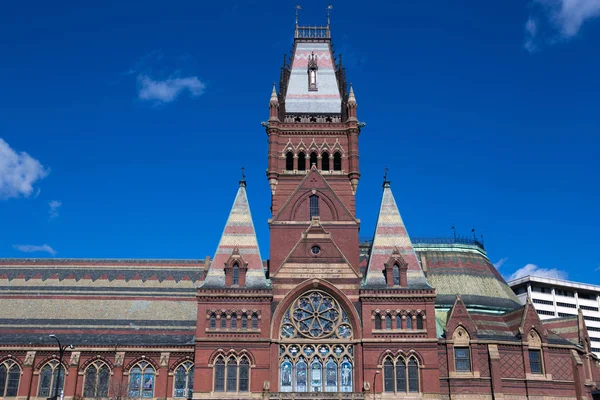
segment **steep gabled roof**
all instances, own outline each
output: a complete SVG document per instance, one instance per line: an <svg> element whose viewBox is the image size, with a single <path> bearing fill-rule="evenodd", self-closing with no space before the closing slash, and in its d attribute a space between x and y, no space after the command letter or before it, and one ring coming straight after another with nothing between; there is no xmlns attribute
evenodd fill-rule
<svg viewBox="0 0 600 400"><path fill-rule="evenodd" d="M246 183L242 179L236 197L228 218L216 252L212 262L208 270L206 278L201 288L221 288L225 287L225 277L224 268L227 261L232 254L237 249L247 263L246 283L246 287L259 289L268 287L268 283L263 268L263 264L259 249L249 205L246 193Z"/></svg>
<svg viewBox="0 0 600 400"><path fill-rule="evenodd" d="M386 287L384 272L384 265L390 258L396 247L404 260L408 265L407 276L408 287L418 289L430 289L431 288L424 275L413 248L410 239L391 190L390 183L386 181L384 185L383 195L375 232L365 280L362 286L368 288Z"/></svg>

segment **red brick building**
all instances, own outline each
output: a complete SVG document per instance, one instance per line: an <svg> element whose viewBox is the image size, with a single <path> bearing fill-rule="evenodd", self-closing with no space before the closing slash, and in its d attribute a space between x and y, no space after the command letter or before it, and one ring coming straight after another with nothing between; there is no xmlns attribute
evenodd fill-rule
<svg viewBox="0 0 600 400"><path fill-rule="evenodd" d="M162 399L190 398L337 399L391 398L488 399L590 399L600 381L600 367L590 348L583 317L541 321L530 302L523 307L487 258L482 242L472 239L411 239L403 222L389 181L385 180L373 241L360 243L355 197L360 178L358 137L363 126L357 118L357 102L353 89L346 84L345 70L332 51L329 27L296 27L292 58L283 64L278 92L274 86L269 104L267 177L272 191L269 262L262 262L246 192L246 182L242 180L213 260L76 260L0 259L0 397L24 399L51 397L57 385L65 398ZM66 349L62 361L51 333L74 349Z"/></svg>

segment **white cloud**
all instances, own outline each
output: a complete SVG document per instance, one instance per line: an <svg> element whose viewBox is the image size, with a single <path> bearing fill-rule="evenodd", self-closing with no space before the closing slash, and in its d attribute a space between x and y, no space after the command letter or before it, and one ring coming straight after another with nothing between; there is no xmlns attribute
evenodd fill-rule
<svg viewBox="0 0 600 400"><path fill-rule="evenodd" d="M493 264L496 269L500 269L500 268L508 259L509 258L506 257L502 258Z"/></svg>
<svg viewBox="0 0 600 400"><path fill-rule="evenodd" d="M143 74L138 76L138 95L139 99L144 100L153 101L161 103L169 103L175 100L183 91L188 91L191 97L196 97L202 95L205 89L205 84L198 79L197 77L193 76L182 78L179 77L169 78L165 80L154 80L147 75Z"/></svg>
<svg viewBox="0 0 600 400"><path fill-rule="evenodd" d="M558 279L567 279L567 273L564 271L556 269L547 269L541 268L534 264L528 264L523 267L519 269L509 276L506 280L509 281L530 275L541 277L551 278Z"/></svg>
<svg viewBox="0 0 600 400"><path fill-rule="evenodd" d="M58 210L62 205L63 204L59 201L53 200L48 203L49 205L49 219L53 219L59 216L59 214Z"/></svg>
<svg viewBox="0 0 600 400"><path fill-rule="evenodd" d="M530 17L525 25L526 37L524 46L527 51L531 52L535 51L536 47L534 43L535 38L537 33L537 24L535 20Z"/></svg>
<svg viewBox="0 0 600 400"><path fill-rule="evenodd" d="M47 176L49 172L40 162L24 152L18 153L9 146L7 142L0 138L0 199L17 198L22 196L27 197L31 195L34 189L33 186L35 182Z"/></svg>
<svg viewBox="0 0 600 400"><path fill-rule="evenodd" d="M534 15L548 23L550 31L550 36L545 42L551 43L557 40L567 40L576 36L585 23L595 18L600 16L600 0L533 0L534 8ZM526 36L525 47L529 52L537 49L539 42L544 40L539 37L539 25L531 15L525 26Z"/></svg>
<svg viewBox="0 0 600 400"><path fill-rule="evenodd" d="M52 256L56 255L57 252L50 246L46 244L42 244L44 245L14 245L13 247L17 250L23 252L29 253L40 252L45 252L51 254Z"/></svg>

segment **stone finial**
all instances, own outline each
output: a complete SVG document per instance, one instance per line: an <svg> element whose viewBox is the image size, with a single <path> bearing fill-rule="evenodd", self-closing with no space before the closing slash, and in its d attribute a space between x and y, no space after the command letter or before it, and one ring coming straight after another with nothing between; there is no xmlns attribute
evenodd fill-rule
<svg viewBox="0 0 600 400"><path fill-rule="evenodd" d="M356 100L355 95L354 93L352 84L350 84L350 88L348 100L349 105L351 103L356 104Z"/></svg>
<svg viewBox="0 0 600 400"><path fill-rule="evenodd" d="M277 84L273 83L272 91L270 99L270 103L274 104L278 104L278 99L276 89L276 85Z"/></svg>

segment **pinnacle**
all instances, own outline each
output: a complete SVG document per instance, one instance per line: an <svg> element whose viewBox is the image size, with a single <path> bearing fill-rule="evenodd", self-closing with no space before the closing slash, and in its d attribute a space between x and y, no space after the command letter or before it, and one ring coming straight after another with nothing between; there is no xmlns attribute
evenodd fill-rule
<svg viewBox="0 0 600 400"><path fill-rule="evenodd" d="M348 103L356 103L356 99L354 93L352 84L350 84L350 90L349 94Z"/></svg>
<svg viewBox="0 0 600 400"><path fill-rule="evenodd" d="M273 85L270 101L272 103L278 103L278 100L276 90L276 85L274 82Z"/></svg>

